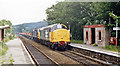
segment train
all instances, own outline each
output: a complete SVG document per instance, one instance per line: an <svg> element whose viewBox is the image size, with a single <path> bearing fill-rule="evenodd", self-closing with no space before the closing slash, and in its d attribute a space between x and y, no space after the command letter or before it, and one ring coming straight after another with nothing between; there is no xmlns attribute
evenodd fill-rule
<svg viewBox="0 0 120 66"><path fill-rule="evenodd" d="M67 27L66 25L58 23L59 24L53 24L45 27L37 28L39 29L34 29L33 32L29 33L19 33L21 34L28 35L33 38L30 39L36 40L34 41L40 42L40 43L45 45L53 49L58 50L56 49L65 50L68 48L70 48L69 43L70 45L70 31Z"/></svg>

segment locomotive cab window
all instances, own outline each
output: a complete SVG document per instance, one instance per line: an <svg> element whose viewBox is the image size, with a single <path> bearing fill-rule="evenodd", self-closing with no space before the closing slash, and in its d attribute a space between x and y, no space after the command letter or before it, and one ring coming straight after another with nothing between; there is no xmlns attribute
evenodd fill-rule
<svg viewBox="0 0 120 66"><path fill-rule="evenodd" d="M63 25L59 24L57 25L57 29L59 29L63 27L61 26Z"/></svg>
<svg viewBox="0 0 120 66"><path fill-rule="evenodd" d="M57 29L67 29L64 25L58 24L56 25L51 28L51 32Z"/></svg>
<svg viewBox="0 0 120 66"><path fill-rule="evenodd" d="M60 28L67 29L64 25L58 24L57 27L57 29L62 29Z"/></svg>
<svg viewBox="0 0 120 66"><path fill-rule="evenodd" d="M101 31L99 31L99 40L101 40Z"/></svg>
<svg viewBox="0 0 120 66"><path fill-rule="evenodd" d="M62 25L62 28L67 29L66 27Z"/></svg>

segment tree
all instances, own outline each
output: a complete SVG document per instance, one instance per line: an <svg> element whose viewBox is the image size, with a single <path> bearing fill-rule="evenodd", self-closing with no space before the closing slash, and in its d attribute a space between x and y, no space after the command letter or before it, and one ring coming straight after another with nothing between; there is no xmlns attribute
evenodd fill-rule
<svg viewBox="0 0 120 66"><path fill-rule="evenodd" d="M7 39L13 39L10 37L14 37L16 35L12 33L12 30L13 29L14 29L14 28L11 22L8 20L2 19L4 20L0 20L0 26L10 25L9 26L11 27L9 28L13 28L12 29L5 29L5 42L9 40Z"/></svg>
<svg viewBox="0 0 120 66"><path fill-rule="evenodd" d="M112 13L109 13L110 16L114 18L112 19L114 19L116 23L120 22L119 18L120 20L120 16L118 16Z"/></svg>
<svg viewBox="0 0 120 66"><path fill-rule="evenodd" d="M58 4L54 5L46 10L47 15L48 19L46 19L50 22L55 23L62 23L68 26L67 22L69 22L69 23L72 27L71 28L71 32L73 35L73 39L80 40L84 39L83 38L82 36L83 32L83 25L88 24L88 21L92 23L91 21L93 20L89 18L93 18L94 13L90 11L90 10L89 6L86 7L86 5L91 5L93 3L78 3L80 2L76 3L78 2L74 3L64 2L59 2ZM77 29L76 30L76 31L73 30Z"/></svg>
<svg viewBox="0 0 120 66"><path fill-rule="evenodd" d="M120 15L120 10L119 12L120 6L120 2L116 3L118 2L114 3L116 2L59 2L55 5L54 5L46 10L47 16L47 20L52 23L62 23L68 26L67 22L69 22L69 23L71 26L71 32L73 36L72 39L81 40L83 39L83 25L101 24L105 24L107 28L111 28L110 24L114 26L115 26L114 21L109 15L109 13L113 11L115 14ZM109 18L111 18L110 22L109 19Z"/></svg>

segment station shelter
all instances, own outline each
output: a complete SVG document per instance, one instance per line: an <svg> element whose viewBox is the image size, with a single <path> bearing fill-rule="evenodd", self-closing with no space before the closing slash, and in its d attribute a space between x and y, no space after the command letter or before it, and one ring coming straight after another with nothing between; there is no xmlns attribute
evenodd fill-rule
<svg viewBox="0 0 120 66"><path fill-rule="evenodd" d="M4 30L7 28L11 28L10 27L9 25L4 25L6 26L0 26L0 41L1 43L4 39L4 32L5 34Z"/></svg>
<svg viewBox="0 0 120 66"><path fill-rule="evenodd" d="M106 29L104 25L87 25L83 26L84 29L83 30L84 34L83 32L84 36L83 34L84 39L84 43L87 44L96 44L101 47L105 47L108 43L109 45L109 40L110 36L107 28Z"/></svg>

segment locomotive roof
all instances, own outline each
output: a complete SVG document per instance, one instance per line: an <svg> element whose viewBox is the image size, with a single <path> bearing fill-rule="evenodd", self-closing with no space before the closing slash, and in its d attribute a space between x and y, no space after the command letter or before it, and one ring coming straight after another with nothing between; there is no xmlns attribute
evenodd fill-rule
<svg viewBox="0 0 120 66"><path fill-rule="evenodd" d="M38 29L42 30L47 28L51 28L56 25L60 24L60 23L56 24L54 24L44 27ZM64 24L62 24L60 25L64 25L66 27Z"/></svg>
<svg viewBox="0 0 120 66"><path fill-rule="evenodd" d="M52 26L56 25L58 24L52 24L54 25L50 25L45 27L40 28L40 30L44 30L43 29L54 27Z"/></svg>

